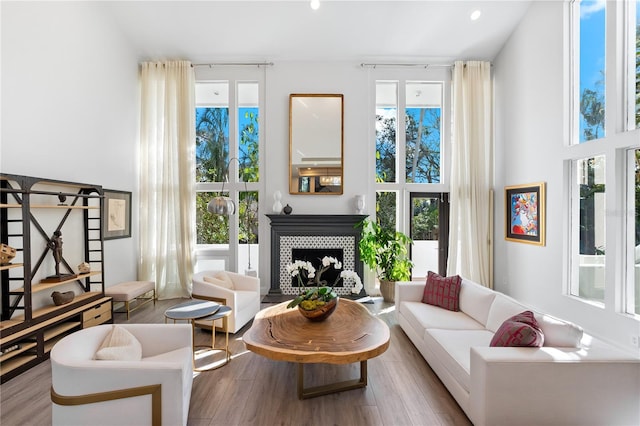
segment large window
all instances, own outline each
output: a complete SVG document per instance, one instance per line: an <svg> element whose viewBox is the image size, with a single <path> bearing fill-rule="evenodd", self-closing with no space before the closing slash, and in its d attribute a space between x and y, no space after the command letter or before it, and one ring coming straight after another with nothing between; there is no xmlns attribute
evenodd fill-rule
<svg viewBox="0 0 640 426"><path fill-rule="evenodd" d="M640 32L637 0L611 2L584 0L576 0L571 3L572 29L572 86L574 123L571 141L581 143L579 147L568 143L566 161L570 184L568 190L570 195L569 294L600 307L622 313L640 315L640 260L640 218L638 214L640 182L639 169L640 130L638 125L640 102Z"/></svg>
<svg viewBox="0 0 640 426"><path fill-rule="evenodd" d="M426 268L413 268L412 279L423 279L429 270L444 273L446 268L446 250L442 250L442 239L448 239L439 230L449 230L443 223L448 223L448 210L441 209L442 199L448 203L446 178L446 166L443 160L446 149L443 110L445 88L450 78L439 76L442 80L422 80L418 78L396 79L379 79L375 81L376 99L376 157L376 217L381 226L398 230L412 237L415 241L411 248L411 257L415 265L430 265ZM405 123L402 128L398 123Z"/></svg>
<svg viewBox="0 0 640 426"><path fill-rule="evenodd" d="M257 185L260 179L259 156L259 84L254 81L225 81L200 81L196 85L196 223L199 271L208 267L243 270L256 268L258 257L258 216L259 194ZM229 216L215 215L207 210L208 203L216 196L229 197L236 206L234 214ZM237 244L230 243L237 240Z"/></svg>

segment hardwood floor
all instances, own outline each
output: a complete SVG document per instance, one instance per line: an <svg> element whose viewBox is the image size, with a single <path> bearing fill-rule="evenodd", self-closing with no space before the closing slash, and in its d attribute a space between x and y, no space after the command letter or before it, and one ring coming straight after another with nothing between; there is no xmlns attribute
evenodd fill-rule
<svg viewBox="0 0 640 426"><path fill-rule="evenodd" d="M471 425L469 420L397 324L392 304L377 301L366 306L389 325L391 333L391 345L384 354L368 361L368 387L306 400L298 400L296 392L297 376L296 364L268 360L245 349L241 337L249 325L230 337L230 346L233 354L231 362L219 369L194 375L188 425L193 426L238 425L348 425L421 425ZM0 424L7 426L31 425L38 426L51 424L50 388L51 384L50 362L46 361L0 386ZM347 365L310 364L305 366L305 386L314 386L328 382L359 377L359 367L359 363ZM163 311L182 300L159 300L156 305L147 305L132 313L129 323L156 323L164 321ZM199 329L195 336L197 344L210 344L210 333ZM127 322L126 315L115 316L115 323ZM223 334L217 332L217 345L222 344Z"/></svg>

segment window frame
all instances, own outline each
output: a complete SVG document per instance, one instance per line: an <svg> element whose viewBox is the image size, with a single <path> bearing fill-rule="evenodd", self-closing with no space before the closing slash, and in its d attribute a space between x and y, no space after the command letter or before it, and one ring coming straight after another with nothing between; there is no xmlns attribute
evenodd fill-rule
<svg viewBox="0 0 640 426"><path fill-rule="evenodd" d="M560 152L564 165L565 218L563 292L568 297L591 306L640 320L640 315L629 312L630 301L633 295L634 278L630 268L631 255L629 239L620 237L627 236L633 223L629 221L629 214L620 214L628 211L630 192L628 182L630 178L628 151L640 147L640 129L630 128L631 112L629 101L631 86L635 87L635 77L631 79L630 54L629 46L631 34L629 24L634 18L629 13L635 7L629 7L629 2L607 2L606 20L605 75L605 137L580 143L573 143L579 140L578 130L579 110L579 84L575 45L579 32L579 17L578 0L574 0L568 4L567 25L569 41L568 58L568 86L566 92L569 108L566 120L568 131L567 142ZM603 304L572 295L572 290L579 287L576 260L579 255L579 238L574 228L579 225L578 201L574 195L575 175L573 164L576 160L601 156L605 156L605 188L607 201L605 207L605 279Z"/></svg>
<svg viewBox="0 0 640 426"><path fill-rule="evenodd" d="M375 192L396 192L396 230L410 235L411 194L416 193L449 193L451 169L451 136L452 132L451 117L451 86L452 74L450 65L436 66L432 65L428 67L412 67L407 68L385 67L376 68L369 71L370 86L372 91L373 135L370 139L372 144L372 154L374 158L374 171L371 179L374 183ZM440 167L440 183L406 183L406 87L407 83L423 83L442 83L442 95L440 125L441 140ZM397 82L397 117L396 142L396 182L375 182L376 165L375 158L375 118L377 110L376 91L378 82Z"/></svg>
<svg viewBox="0 0 640 426"><path fill-rule="evenodd" d="M239 216L238 211L240 200L240 193L246 192L256 192L258 196L258 241L263 239L264 222L260 213L262 209L264 195L264 177L256 182L243 182L239 177L239 161L229 161L228 174L228 180L224 182L196 182L196 192L220 192L224 185L224 190L236 205L237 213L229 217L229 244L196 244L196 272L200 270L198 261L223 261L225 270L240 272L248 265L240 265L239 253L240 247L246 245L239 242ZM238 126L240 121L238 116L240 107L245 107L238 104L238 86L244 83L258 83L258 118L265 116L265 67L251 66L226 66L224 67L196 67L196 83L227 82L229 86L228 106L229 110L229 156L228 161L234 157L238 158L240 138ZM259 169L261 177L263 177L264 165L264 125L259 125L258 134ZM258 248L258 256L252 255L251 259L252 268L263 263L259 260L263 256ZM196 103L196 108L205 106Z"/></svg>

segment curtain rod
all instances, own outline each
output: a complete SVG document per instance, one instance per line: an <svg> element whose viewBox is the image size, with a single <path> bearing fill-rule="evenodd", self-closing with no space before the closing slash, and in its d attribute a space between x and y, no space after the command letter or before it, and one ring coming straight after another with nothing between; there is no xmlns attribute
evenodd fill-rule
<svg viewBox="0 0 640 426"><path fill-rule="evenodd" d="M193 67L207 67L212 68L216 66L271 66L275 65L273 62L222 62L220 63L212 63L192 64Z"/></svg>
<svg viewBox="0 0 640 426"><path fill-rule="evenodd" d="M374 67L372 68L381 67L422 67L426 69L429 68L449 68L453 66L453 64L439 64L417 63L361 63L360 66L364 68L365 67Z"/></svg>

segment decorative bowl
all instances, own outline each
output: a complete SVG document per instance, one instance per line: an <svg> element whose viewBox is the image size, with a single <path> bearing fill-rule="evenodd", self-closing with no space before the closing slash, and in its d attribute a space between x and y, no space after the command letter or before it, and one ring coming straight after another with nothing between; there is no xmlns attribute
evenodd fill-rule
<svg viewBox="0 0 640 426"><path fill-rule="evenodd" d="M74 299L75 295L76 294L72 291L62 292L54 291L51 295L52 298L55 305L58 306L69 303Z"/></svg>
<svg viewBox="0 0 640 426"><path fill-rule="evenodd" d="M303 309L299 304L298 309L303 316L311 321L317 322L322 321L328 318L335 310L337 306L338 302L338 297L336 297L327 302L323 305L315 309L311 310L307 310Z"/></svg>

